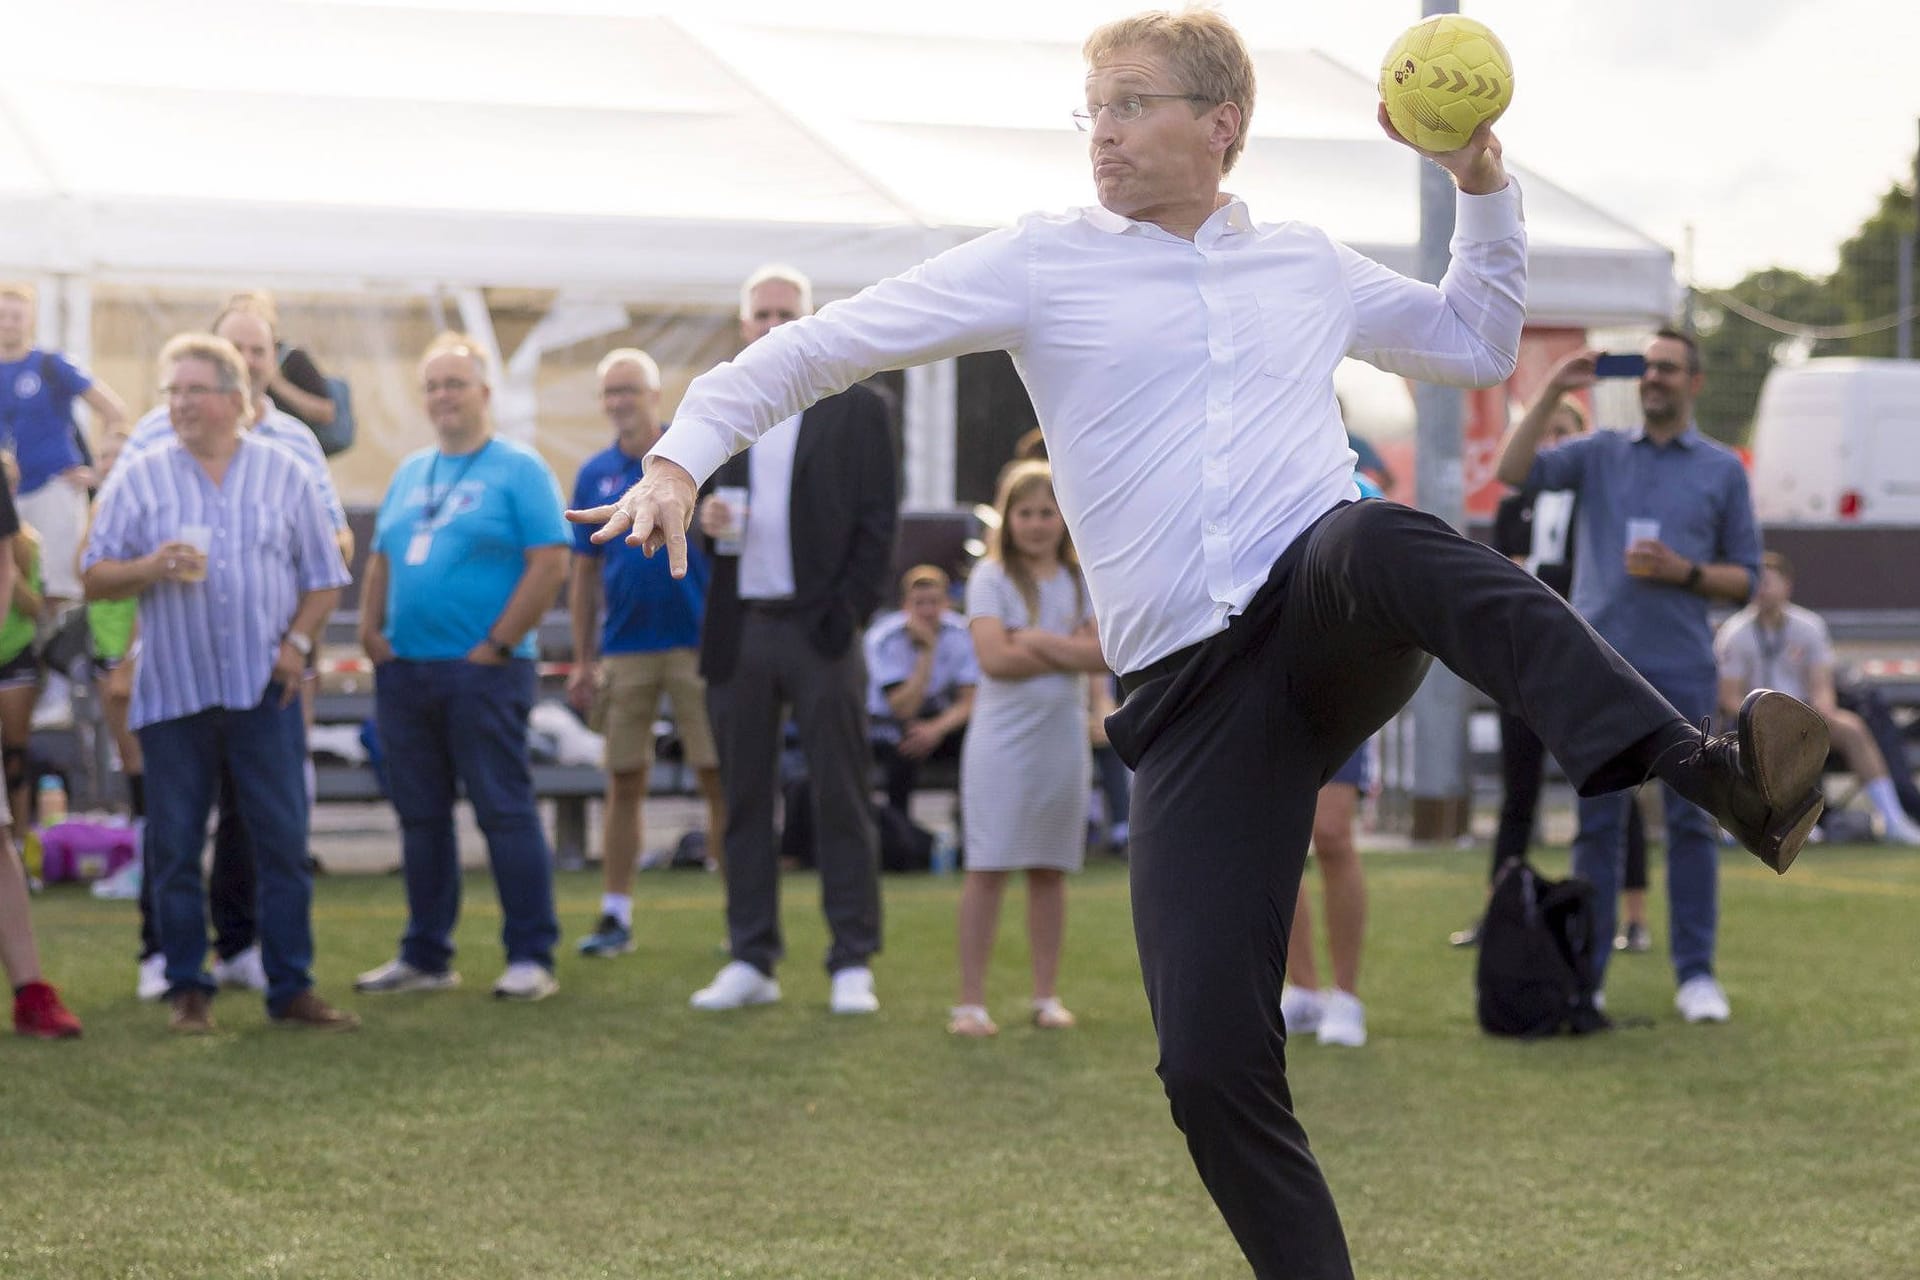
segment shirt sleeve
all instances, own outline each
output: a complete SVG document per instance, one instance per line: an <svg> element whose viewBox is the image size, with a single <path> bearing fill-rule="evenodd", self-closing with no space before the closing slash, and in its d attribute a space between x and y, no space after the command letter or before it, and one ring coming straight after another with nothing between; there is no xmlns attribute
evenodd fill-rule
<svg viewBox="0 0 1920 1280"><path fill-rule="evenodd" d="M1348 353L1387 371L1445 385L1485 387L1505 381L1516 366L1525 313L1527 240L1518 185L1511 178L1506 189L1487 195L1458 194L1449 268L1438 286L1412 280L1343 245L1337 246L1354 311L1355 333Z"/></svg>
<svg viewBox="0 0 1920 1280"><path fill-rule="evenodd" d="M1761 537L1751 497L1746 471L1734 456L1728 454L1728 478L1716 557L1718 562L1738 565L1748 572L1748 599L1759 579L1763 550Z"/></svg>
<svg viewBox="0 0 1920 1280"><path fill-rule="evenodd" d="M874 687L883 691L892 686L902 683L912 675L915 658L913 646L905 637L904 628L889 627L883 632L876 629L870 651L871 680Z"/></svg>
<svg viewBox="0 0 1920 1280"><path fill-rule="evenodd" d="M564 517L564 509L558 478L538 455L524 455L522 464L517 470L515 485L515 507L522 547L528 549L553 545L571 545L575 539Z"/></svg>
<svg viewBox="0 0 1920 1280"><path fill-rule="evenodd" d="M575 554L596 559L605 557L605 545L592 542L592 535L596 530L594 526L581 524L570 526L572 547ZM582 467L576 478L572 495L571 509L581 510L601 504L594 502L591 487L596 478L591 465ZM694 540L689 538L689 552L693 549Z"/></svg>
<svg viewBox="0 0 1920 1280"><path fill-rule="evenodd" d="M60 353L48 352L44 355L46 367L60 387L69 397L78 397L93 386L93 379Z"/></svg>
<svg viewBox="0 0 1920 1280"><path fill-rule="evenodd" d="M297 435L291 432L275 437L275 441L287 445L299 458L303 468L320 499L331 528L335 531L348 528L348 517L334 481L324 451L310 433L303 428Z"/></svg>
<svg viewBox="0 0 1920 1280"><path fill-rule="evenodd" d="M1012 629L1027 624L1027 612L1012 582L1001 565L991 561L982 561L968 578L966 593L966 615L969 622L981 618L996 618Z"/></svg>
<svg viewBox="0 0 1920 1280"><path fill-rule="evenodd" d="M20 524L15 503L9 486L0 484L0 538L12 537L20 532Z"/></svg>
<svg viewBox="0 0 1920 1280"><path fill-rule="evenodd" d="M312 395L323 397L329 397L331 392L324 374L304 349L294 347L288 349L280 364L281 372L292 385Z"/></svg>
<svg viewBox="0 0 1920 1280"><path fill-rule="evenodd" d="M1534 492L1549 490L1577 490L1581 488L1589 455L1599 446L1599 434L1591 432L1537 453L1523 486L1524 490Z"/></svg>
<svg viewBox="0 0 1920 1280"><path fill-rule="evenodd" d="M779 326L736 357L695 379L675 412L673 423L650 453L680 464L701 484L726 460L749 446L771 427L874 373L982 351L1020 349L1029 317L1028 241L1022 225L989 233L795 322Z"/></svg>
<svg viewBox="0 0 1920 1280"><path fill-rule="evenodd" d="M335 528L331 522L321 493L303 467L296 467L297 483L290 483L288 487L293 493L292 508L295 551L299 589L302 593L346 586L351 579L334 536Z"/></svg>
<svg viewBox="0 0 1920 1280"><path fill-rule="evenodd" d="M82 550L81 571L103 561L122 561L136 558L151 549L137 544L139 514L134 497L130 492L133 460L127 459L116 465L99 494L92 523Z"/></svg>
<svg viewBox="0 0 1920 1280"><path fill-rule="evenodd" d="M1757 681L1757 664L1750 626L1746 614L1735 615L1722 625L1714 639L1715 656L1721 678L1738 680L1744 688L1751 688Z"/></svg>
<svg viewBox="0 0 1920 1280"><path fill-rule="evenodd" d="M1837 660L1832 644L1828 624L1817 615L1809 614L1808 661L1810 668L1818 669L1824 666L1830 670L1836 666Z"/></svg>

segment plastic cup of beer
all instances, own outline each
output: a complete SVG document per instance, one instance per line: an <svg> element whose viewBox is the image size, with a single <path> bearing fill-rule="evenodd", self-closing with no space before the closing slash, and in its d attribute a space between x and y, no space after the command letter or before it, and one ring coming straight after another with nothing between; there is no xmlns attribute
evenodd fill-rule
<svg viewBox="0 0 1920 1280"><path fill-rule="evenodd" d="M178 540L194 547L200 554L199 564L190 567L184 580L196 582L204 580L207 575L207 562L211 549L213 531L210 526L199 524L185 524L179 528Z"/></svg>
<svg viewBox="0 0 1920 1280"><path fill-rule="evenodd" d="M726 555L740 555L744 546L745 525L748 513L748 488L744 486L717 486L714 491L715 498L725 507L727 514L727 524L715 537L715 553Z"/></svg>

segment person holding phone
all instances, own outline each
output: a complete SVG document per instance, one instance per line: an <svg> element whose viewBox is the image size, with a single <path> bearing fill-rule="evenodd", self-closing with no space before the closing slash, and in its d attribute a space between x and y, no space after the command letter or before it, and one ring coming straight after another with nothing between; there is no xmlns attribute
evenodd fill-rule
<svg viewBox="0 0 1920 1280"><path fill-rule="evenodd" d="M1734 452L1704 437L1691 417L1705 378L1697 344L1687 335L1664 328L1648 343L1638 386L1644 425L1631 433L1596 430L1542 451L1553 416L1549 407L1617 368L1617 361L1591 350L1576 351L1554 366L1533 410L1508 434L1497 468L1499 479L1527 490L1572 490L1577 496L1572 604L1590 624L1692 723L1714 715L1719 687L1708 608L1713 601L1746 602L1760 572L1761 543L1744 468ZM1677 980L1676 1007L1687 1022L1726 1021L1731 1007L1712 969L1717 929L1718 852L1714 818L1670 789L1666 798L1670 950ZM1581 799L1572 870L1594 885L1597 937L1613 937L1631 792L1621 791ZM1603 981L1611 947L1594 951L1595 983Z"/></svg>

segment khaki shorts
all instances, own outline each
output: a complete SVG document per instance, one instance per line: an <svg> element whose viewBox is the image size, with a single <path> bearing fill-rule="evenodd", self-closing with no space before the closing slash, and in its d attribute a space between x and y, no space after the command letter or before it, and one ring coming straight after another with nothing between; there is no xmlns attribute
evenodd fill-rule
<svg viewBox="0 0 1920 1280"><path fill-rule="evenodd" d="M679 648L655 652L607 655L601 659L599 684L589 718L589 727L606 736L605 769L620 774L648 767L655 756L654 725L663 691L667 695L686 764L697 769L715 767L717 758L707 714L705 684L698 672L698 654L694 648Z"/></svg>

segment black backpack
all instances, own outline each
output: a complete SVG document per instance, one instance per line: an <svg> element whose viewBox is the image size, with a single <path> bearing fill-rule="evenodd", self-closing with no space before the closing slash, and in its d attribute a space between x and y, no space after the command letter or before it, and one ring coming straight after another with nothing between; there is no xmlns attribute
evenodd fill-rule
<svg viewBox="0 0 1920 1280"><path fill-rule="evenodd" d="M1606 1029L1612 1024L1594 1005L1593 958L1596 945L1591 885L1577 877L1558 882L1546 879L1522 859L1511 859L1502 866L1493 885L1480 935L1476 977L1478 1022L1490 1034L1531 1038L1551 1036L1564 1029L1578 1035Z"/></svg>

